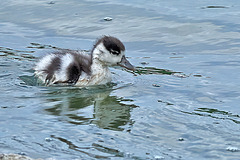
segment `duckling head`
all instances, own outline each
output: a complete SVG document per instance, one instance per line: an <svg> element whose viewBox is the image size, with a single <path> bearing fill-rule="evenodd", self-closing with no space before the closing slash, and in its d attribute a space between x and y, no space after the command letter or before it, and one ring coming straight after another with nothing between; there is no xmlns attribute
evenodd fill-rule
<svg viewBox="0 0 240 160"><path fill-rule="evenodd" d="M122 67L126 68L130 70L135 70L132 64L126 59L125 54L125 47L122 42L118 39L114 37L110 36L104 36L98 40L94 46L92 51L93 61L96 60L103 64L104 65L109 66L113 66L118 65Z"/></svg>

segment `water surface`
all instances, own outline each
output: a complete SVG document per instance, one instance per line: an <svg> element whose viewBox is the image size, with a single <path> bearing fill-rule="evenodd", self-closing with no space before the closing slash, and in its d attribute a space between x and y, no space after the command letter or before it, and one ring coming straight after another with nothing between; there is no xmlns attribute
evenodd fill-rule
<svg viewBox="0 0 240 160"><path fill-rule="evenodd" d="M240 115L239 104L240 92L239 81L240 59L239 36L239 9L240 3L233 1L173 1L110 1L106 0L101 2L93 0L80 1L72 0L67 2L62 0L54 1L16 1L8 0L1 3L0 10L0 94L1 99L0 110L0 153L13 153L22 154L35 158L76 159L238 159L240 155L239 148ZM118 67L111 69L113 76L113 82L106 86L89 87L80 89L72 86L62 86L48 87L40 85L33 75L33 68L38 58L44 55L51 50L64 48L90 50L96 38L104 34L116 36L122 40L126 46L128 60L138 68L137 72L130 72ZM113 21L105 21L104 17L111 17Z"/></svg>

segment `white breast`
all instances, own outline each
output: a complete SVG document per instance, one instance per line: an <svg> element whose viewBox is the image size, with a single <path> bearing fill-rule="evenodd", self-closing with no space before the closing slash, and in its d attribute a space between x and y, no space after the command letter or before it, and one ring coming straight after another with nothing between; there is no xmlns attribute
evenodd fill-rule
<svg viewBox="0 0 240 160"><path fill-rule="evenodd" d="M83 86L98 85L105 84L111 82L112 78L111 77L111 73L108 67L106 66L104 66L100 63L98 63L94 62L91 67L91 72L92 70L91 76L88 76L86 73L82 74L81 75L79 79L75 85L78 86Z"/></svg>

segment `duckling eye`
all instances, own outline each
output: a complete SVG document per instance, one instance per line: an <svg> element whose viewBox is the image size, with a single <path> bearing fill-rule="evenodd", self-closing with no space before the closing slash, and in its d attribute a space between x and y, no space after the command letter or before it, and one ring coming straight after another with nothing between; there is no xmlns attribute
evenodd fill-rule
<svg viewBox="0 0 240 160"><path fill-rule="evenodd" d="M100 52L102 55L104 53L101 49Z"/></svg>
<svg viewBox="0 0 240 160"><path fill-rule="evenodd" d="M120 52L113 50L111 50L111 53L115 55L119 55L120 53Z"/></svg>
<svg viewBox="0 0 240 160"><path fill-rule="evenodd" d="M112 54L117 54L118 56L119 52L115 51L116 52L112 52Z"/></svg>

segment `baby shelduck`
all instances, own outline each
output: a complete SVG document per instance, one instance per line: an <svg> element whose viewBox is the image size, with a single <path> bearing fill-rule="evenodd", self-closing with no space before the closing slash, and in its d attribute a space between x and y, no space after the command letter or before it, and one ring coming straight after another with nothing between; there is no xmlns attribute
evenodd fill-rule
<svg viewBox="0 0 240 160"><path fill-rule="evenodd" d="M45 56L37 63L34 69L35 71L35 75L43 82L47 85L58 84L72 84L78 86L87 86L105 84L111 81L111 73L109 70L108 66L112 66L117 65L124 67L130 70L134 70L134 68L126 58L125 55L125 47L122 42L118 39L114 37L110 36L103 36L102 38L98 39L92 49L91 54L84 53L83 51L67 50L56 51Z"/></svg>

